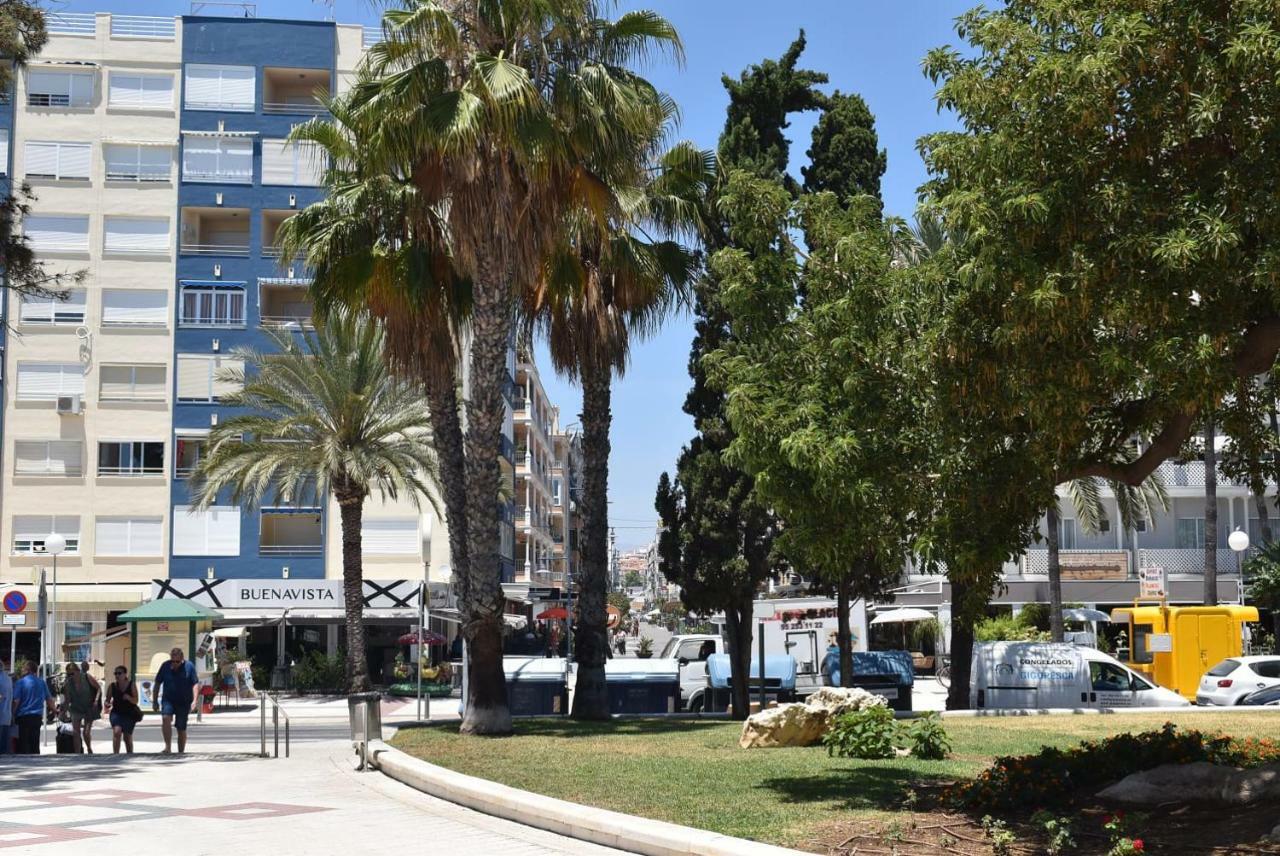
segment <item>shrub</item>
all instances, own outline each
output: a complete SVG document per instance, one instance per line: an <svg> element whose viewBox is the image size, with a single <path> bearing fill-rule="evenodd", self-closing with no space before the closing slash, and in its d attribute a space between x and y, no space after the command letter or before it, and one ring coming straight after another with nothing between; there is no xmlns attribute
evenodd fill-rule
<svg viewBox="0 0 1280 856"><path fill-rule="evenodd" d="M976 642L1017 641L1047 641L1050 637L1048 633L1039 630L1033 625L1028 623L1023 617L1005 614L984 619L974 626L974 637Z"/></svg>
<svg viewBox="0 0 1280 856"><path fill-rule="evenodd" d="M330 658L320 651L312 651L294 665L292 670L293 686L299 690L317 690L340 689L346 685L345 666L345 656L341 651Z"/></svg>
<svg viewBox="0 0 1280 856"><path fill-rule="evenodd" d="M939 716L936 712L929 712L911 721L906 731L907 742L912 755L923 760L944 760L950 752L951 745Z"/></svg>
<svg viewBox="0 0 1280 856"><path fill-rule="evenodd" d="M637 656L640 658L648 658L652 656L653 650L653 644L652 639L648 637L643 637L640 641L637 647Z"/></svg>
<svg viewBox="0 0 1280 856"><path fill-rule="evenodd" d="M1072 831L1072 823L1070 818L1056 816L1046 810L1039 810L1029 819L1033 825L1041 829L1045 840L1045 853L1049 856L1059 856L1074 849L1076 845Z"/></svg>
<svg viewBox="0 0 1280 856"><path fill-rule="evenodd" d="M879 705L874 705L839 715L823 737L823 743L827 746L829 755L865 759L879 759L896 757L895 745L900 731L890 708Z"/></svg>
<svg viewBox="0 0 1280 856"><path fill-rule="evenodd" d="M1045 747L1037 754L999 758L975 779L952 790L950 794L960 806L981 811L1005 811L1034 806L1046 807L1064 804L1077 789L1099 787L1129 775L1168 763L1188 763L1201 761L1243 767L1252 767L1280 760L1280 746L1269 740L1235 740L1228 736L1181 730L1167 722L1159 731L1118 734L1100 741L1085 741L1072 748Z"/></svg>

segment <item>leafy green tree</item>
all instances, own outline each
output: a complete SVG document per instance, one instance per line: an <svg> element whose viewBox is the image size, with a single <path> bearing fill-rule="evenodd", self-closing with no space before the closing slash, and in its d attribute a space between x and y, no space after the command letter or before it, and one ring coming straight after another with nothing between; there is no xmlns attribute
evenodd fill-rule
<svg viewBox="0 0 1280 856"><path fill-rule="evenodd" d="M659 539L662 573L681 587L681 598L688 609L703 613L724 611L734 693L732 703L735 717L747 717L753 599L762 583L781 566L773 544L779 526L770 508L756 493L753 479L725 456L734 436L725 414L725 394L708 381L702 358L720 348L731 335L729 317L720 301L720 285L713 272L700 278L696 287L695 335L688 367L694 383L683 407L693 418L698 435L681 451L674 480L665 472L660 479L655 504L665 528ZM731 98L717 153L721 176L733 169L784 182L790 193L798 193L799 186L787 173L789 145L784 133L790 113L822 108L827 97L814 87L827 81L826 75L796 68L805 44L803 31L778 61L766 60L745 70L736 80L724 75L722 81ZM713 191L708 202L708 252L734 245Z"/></svg>
<svg viewBox="0 0 1280 856"><path fill-rule="evenodd" d="M629 571L625 574L623 584L624 588L628 589L640 587L644 585L644 580L642 575L636 571Z"/></svg>
<svg viewBox="0 0 1280 856"><path fill-rule="evenodd" d="M267 330L276 353L236 349L246 368L225 370L218 380L239 388L222 399L225 406L250 411L227 418L209 432L208 453L194 470L192 486L197 508L206 508L228 495L235 505L257 506L265 502L322 507L332 495L341 516L348 687L353 693L370 689L364 640L361 535L363 504L371 494L391 501L401 496L416 504L431 499L438 475L429 440L429 418L419 390L394 375L386 363L384 329L361 316L338 311L313 333Z"/></svg>
<svg viewBox="0 0 1280 856"><path fill-rule="evenodd" d="M454 268L470 285L464 462L468 574L455 578L471 662L462 732L504 734L512 729L501 662L504 599L501 584L498 458L505 407L502 394L518 299L523 290L535 287L565 219L584 209L602 219L619 206L626 188L611 187L604 160L613 152L628 152L628 139L648 133L652 87L633 69L655 52L679 52L679 38L672 27L653 13L633 12L610 21L602 13L607 4L590 0L495 0L475 5L413 0L384 14L383 39L366 53L365 70L351 90L350 107L372 134L364 143L370 167L380 172L409 175L420 198L414 209L439 212Z"/></svg>
<svg viewBox="0 0 1280 856"><path fill-rule="evenodd" d="M861 96L837 91L826 99L820 116L812 132L811 146L807 152L809 165L800 168L804 179L803 189L806 193L832 192L843 205L856 196L866 195L879 200L881 179L887 167L887 154L879 146L873 115Z"/></svg>
<svg viewBox="0 0 1280 856"><path fill-rule="evenodd" d="M995 9L978 8L959 18L957 29L967 46L930 51L924 69L939 84L937 103L956 114L961 129L930 134L920 144L932 177L924 189L926 201L967 238L957 305L971 307L986 346L954 355L965 364L968 395L1017 411L1037 431L1031 440L1043 460L1060 459L1063 477L1100 476L1137 485L1162 462L1179 451L1210 410L1234 405L1221 399L1237 382L1271 370L1280 347L1280 322L1271 274L1280 210L1268 189L1280 178L1273 142L1280 126L1280 92L1268 84L1280 71L1280 31L1271 5L1257 0L1225 4L1210 0L1164 0L1122 5L1104 0L1013 0ZM1134 435L1152 439L1135 460L1120 463L1116 452Z"/></svg>
<svg viewBox="0 0 1280 856"><path fill-rule="evenodd" d="M1276 653L1280 653L1280 543L1272 542L1248 560L1245 566L1245 575L1249 581L1246 592L1248 601L1260 608L1270 611L1274 635L1277 647Z"/></svg>

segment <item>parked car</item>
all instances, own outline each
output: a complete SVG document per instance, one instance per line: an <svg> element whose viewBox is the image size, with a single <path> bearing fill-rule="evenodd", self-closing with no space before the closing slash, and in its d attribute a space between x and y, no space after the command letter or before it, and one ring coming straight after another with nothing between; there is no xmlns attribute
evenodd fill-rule
<svg viewBox="0 0 1280 856"><path fill-rule="evenodd" d="M1280 683L1251 693L1241 700L1239 704L1254 706L1271 706L1280 705Z"/></svg>
<svg viewBox="0 0 1280 856"><path fill-rule="evenodd" d="M1235 657L1224 659L1208 671L1201 679L1195 702L1201 705L1231 706L1243 703L1246 697L1261 690L1280 685L1280 656L1255 656Z"/></svg>

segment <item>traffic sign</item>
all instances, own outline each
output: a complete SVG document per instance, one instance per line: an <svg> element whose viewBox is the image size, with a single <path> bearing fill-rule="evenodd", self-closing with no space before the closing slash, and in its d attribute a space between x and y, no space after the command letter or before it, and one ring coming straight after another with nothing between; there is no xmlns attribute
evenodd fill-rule
<svg viewBox="0 0 1280 856"><path fill-rule="evenodd" d="M2 622L3 626L26 626L26 614L13 614L7 613L0 617L4 620Z"/></svg>
<svg viewBox="0 0 1280 856"><path fill-rule="evenodd" d="M3 602L4 611L11 614L23 612L27 605L27 598L21 591L15 590L11 590L4 595Z"/></svg>

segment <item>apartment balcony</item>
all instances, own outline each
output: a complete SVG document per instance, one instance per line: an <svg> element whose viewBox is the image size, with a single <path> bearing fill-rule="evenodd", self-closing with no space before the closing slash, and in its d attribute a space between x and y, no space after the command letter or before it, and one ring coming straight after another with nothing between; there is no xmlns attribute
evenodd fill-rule
<svg viewBox="0 0 1280 856"><path fill-rule="evenodd" d="M1202 575L1204 571L1204 548L1138 548L1136 562L1130 549L1088 550L1059 550L1059 558L1064 579L1078 580L1135 578L1139 567L1163 567L1169 576L1184 575ZM1048 575L1048 551L1044 546L1027 550L1020 564L1020 573L1025 576ZM1219 574L1236 574L1238 556L1227 547L1216 550Z"/></svg>
<svg viewBox="0 0 1280 856"><path fill-rule="evenodd" d="M202 255L248 257L250 248L250 209L186 207L181 211L181 233L180 252L185 255Z"/></svg>
<svg viewBox="0 0 1280 856"><path fill-rule="evenodd" d="M278 238L278 232L281 225L287 220L297 214L296 210L287 209L283 210L263 210L262 215L262 246L261 255L265 258L279 258L281 254Z"/></svg>
<svg viewBox="0 0 1280 856"><path fill-rule="evenodd" d="M330 73L328 69L314 69L266 67L263 71L263 112L267 114L316 116L328 113L322 101L330 96Z"/></svg>
<svg viewBox="0 0 1280 856"><path fill-rule="evenodd" d="M324 553L324 534L320 509L306 509L296 511L264 511L261 515L259 554L263 556L318 556Z"/></svg>
<svg viewBox="0 0 1280 856"><path fill-rule="evenodd" d="M306 283L291 283L279 282L267 283L260 281L259 296L260 318L263 326L284 329L309 329L313 327L313 306Z"/></svg>

